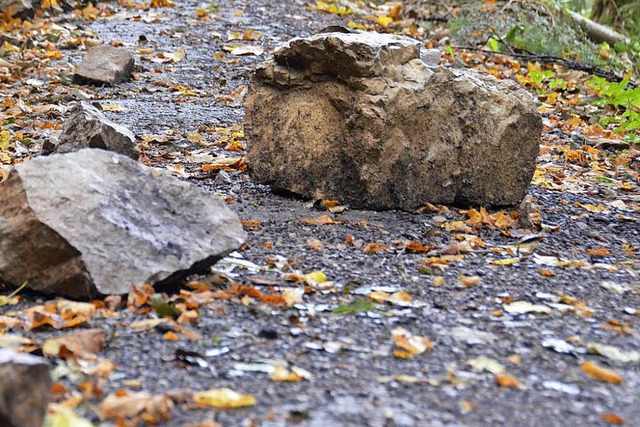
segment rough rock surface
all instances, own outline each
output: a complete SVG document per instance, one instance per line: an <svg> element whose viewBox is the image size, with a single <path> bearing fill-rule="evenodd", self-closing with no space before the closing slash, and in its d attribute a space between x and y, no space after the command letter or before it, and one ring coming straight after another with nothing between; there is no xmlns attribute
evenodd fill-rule
<svg viewBox="0 0 640 427"><path fill-rule="evenodd" d="M251 81L246 102L246 128L249 147L248 161L252 177L257 181L307 197L337 199L359 208L412 210L426 203L505 206L518 204L524 197L534 171L542 124L532 97L513 82L499 80L472 70L429 67L419 57L419 43L409 38L377 33L321 33L306 39L296 38L274 53L274 60L261 64Z"/></svg>
<svg viewBox="0 0 640 427"><path fill-rule="evenodd" d="M30 0L0 0L0 14L6 14L9 16L22 16L23 14L31 12L33 8L33 2Z"/></svg>
<svg viewBox="0 0 640 427"><path fill-rule="evenodd" d="M134 60L133 56L129 51L109 46L97 46L88 50L86 55L75 71L73 79L75 83L84 84L107 85L113 85L128 80L132 73L134 68Z"/></svg>
<svg viewBox="0 0 640 427"><path fill-rule="evenodd" d="M43 422L50 396L52 382L49 372L49 366L46 359L5 349L0 349L0 394L0 425L4 427L41 427Z"/></svg>
<svg viewBox="0 0 640 427"><path fill-rule="evenodd" d="M237 217L221 200L188 183L162 175L124 156L97 149L85 149L77 152L37 158L15 167L7 180L0 185L0 276L0 280L15 284L27 281L31 289L76 298L91 297L97 294L119 294L128 292L131 286L149 283L169 282L197 272L205 272L220 258L239 247L245 241L245 234Z"/></svg>
<svg viewBox="0 0 640 427"><path fill-rule="evenodd" d="M136 144L135 137L130 130L107 119L99 109L87 103L81 102L73 109L72 114L64 124L62 133L57 143L43 143L43 154L73 152L85 148L98 148L111 151L128 156L137 161L139 153L135 150Z"/></svg>

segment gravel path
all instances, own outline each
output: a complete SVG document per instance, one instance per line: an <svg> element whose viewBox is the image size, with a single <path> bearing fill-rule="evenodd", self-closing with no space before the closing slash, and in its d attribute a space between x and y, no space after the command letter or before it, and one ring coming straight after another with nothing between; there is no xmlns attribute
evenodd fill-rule
<svg viewBox="0 0 640 427"><path fill-rule="evenodd" d="M125 381L139 380L143 390L156 394L181 388L195 390L223 387L255 395L258 404L244 409L214 411L177 404L173 418L159 425L178 426L214 420L225 426L486 426L544 426L609 425L619 417L629 425L640 425L640 360L632 360L639 350L640 283L639 279L640 215L611 207L604 196L531 188L534 211L541 213L540 232L507 235L486 225L465 233L444 230L443 225L468 219L456 210L418 213L353 211L334 213L319 210L305 201L272 194L266 187L253 184L244 173L232 171L214 178L198 173L197 157L211 153L230 158L242 154L192 143L186 135L199 132L212 142L235 124L242 124L241 90L256 63L280 41L310 34L328 25L343 23L340 17L308 10L304 1L277 2L239 0L225 2L206 20L196 18L197 1L181 1L179 7L142 11L124 8L112 17L87 24L106 43L117 41L138 52L136 80L113 88L96 89L96 102L127 108L126 112L106 111L111 119L129 127L137 136L173 133L168 144L147 136L146 162L164 168L173 162L173 169L223 197L248 225L248 247L217 267L229 279L271 295L303 286L286 280L284 274L322 271L331 283L309 283L302 302L286 308L257 302L257 298L219 298L200 308L200 318L194 328L200 340L164 341L167 326L140 333L127 327L132 322L150 317L122 310L119 317L94 321L94 326L114 332L106 350L101 355L118 365L103 391L127 388ZM434 347L411 358L396 357L392 332L401 328L416 337L427 337ZM236 42L265 48L263 56L236 56L224 51L229 34L249 29L262 32L258 40ZM265 371L277 363L306 370L310 378L292 382L274 382ZM582 367L589 361L616 372L624 381L619 384L593 379ZM374 303L372 291L409 293L411 301ZM183 47L186 59L166 64L145 61L159 52L174 52ZM411 249L412 240L434 249L428 255ZM308 223L326 214L336 223L319 225ZM28 332L36 341L62 332ZM591 353L608 353L601 345L615 346L620 352L609 357ZM591 255L586 251L606 247L610 255ZM583 206L607 205L605 212L591 212ZM513 265L498 265L508 259L518 259ZM28 295L27 302L41 297Z"/></svg>

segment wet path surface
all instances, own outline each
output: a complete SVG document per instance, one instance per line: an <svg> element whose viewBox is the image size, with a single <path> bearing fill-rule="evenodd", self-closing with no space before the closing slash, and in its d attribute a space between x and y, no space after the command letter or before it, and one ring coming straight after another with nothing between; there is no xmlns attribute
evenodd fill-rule
<svg viewBox="0 0 640 427"><path fill-rule="evenodd" d="M452 250L463 238L442 229L442 222L464 219L456 211L423 213L349 211L331 216L337 223L315 226L299 220L323 215L304 201L273 195L266 187L252 183L244 172L233 171L203 180L198 156L216 159L243 155L215 144L227 130L243 122L242 93L254 65L267 57L274 46L294 36L306 36L341 19L310 10L304 1L278 2L246 1L222 2L208 20L196 19L197 2L179 2L179 7L150 10L123 9L114 16L87 24L105 44L117 42L137 53L135 80L117 87L97 89L92 101L126 110L105 112L111 119L130 128L145 145L143 160L156 167L169 169L227 199L243 220L259 220L260 226L249 228L248 248L240 253L241 266L223 262L217 268L234 281L273 293L297 286L281 278L287 273L321 271L335 284L311 289L302 302L287 308L236 300L216 300L202 307L195 327L199 340L163 341L164 328L137 333L126 326L145 317L123 311L120 317L96 321L94 326L115 331L103 356L119 366L105 386L106 393L126 386L125 380L139 380L143 390L157 394L181 388L196 390L225 387L255 395L258 405L244 409L216 411L177 404L173 418L159 425L180 426L215 420L222 425L381 426L542 426L609 425L601 416L615 413L631 425L640 425L640 360L627 362L587 353L588 343L607 344L627 353L640 350L639 328L640 302L637 249L640 244L640 215L618 211L586 213L574 203L599 205L607 200L594 196L557 192L531 187L543 225L543 239L528 243L487 228L477 233L484 243L466 251ZM399 327L433 342L433 349L409 359L394 357L393 330ZM275 382L259 369L278 363L310 372L311 378L297 382ZM618 385L591 378L580 367L587 360L616 371L625 381ZM413 299L410 304L373 304L367 295L374 291L406 291ZM264 48L264 55L235 56L225 50L235 44ZM406 243L417 240L440 251L427 255L406 250ZM183 48L187 57L176 63L162 63L159 52L173 53ZM257 40L228 41L230 34L258 30ZM204 356L202 363L187 363L178 357L184 349ZM501 386L495 374L499 371L518 380L517 387ZM585 250L606 246L612 254L604 258L587 256ZM512 257L520 260L514 265L496 265L488 262ZM479 283L466 287L459 275L480 277ZM522 313L510 312L512 302L528 302ZM387 247L381 251L364 250L371 242ZM335 313L338 307L352 307L352 313Z"/></svg>

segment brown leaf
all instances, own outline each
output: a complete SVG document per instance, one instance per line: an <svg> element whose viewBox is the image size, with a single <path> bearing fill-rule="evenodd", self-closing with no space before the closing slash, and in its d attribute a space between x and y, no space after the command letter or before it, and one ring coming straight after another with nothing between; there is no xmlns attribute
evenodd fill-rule
<svg viewBox="0 0 640 427"><path fill-rule="evenodd" d="M366 254L372 254L383 250L387 250L388 246L384 244L373 243L369 243L363 248L363 252Z"/></svg>
<svg viewBox="0 0 640 427"><path fill-rule="evenodd" d="M317 218L300 218L295 221L305 223L307 224L312 225L322 225L335 224L339 224L340 222L333 219L328 215L324 214Z"/></svg>
<svg viewBox="0 0 640 427"><path fill-rule="evenodd" d="M256 220L242 220L241 223L245 228L257 228L261 226L262 224L260 221Z"/></svg>
<svg viewBox="0 0 640 427"><path fill-rule="evenodd" d="M101 351L104 347L106 332L101 329L91 329L80 331L67 335L45 341L42 347L43 354L47 357L59 357L65 359L78 359L95 360L97 352Z"/></svg>
<svg viewBox="0 0 640 427"><path fill-rule="evenodd" d="M174 406L173 401L165 395L153 396L144 392L128 392L124 390L120 390L111 394L105 399L101 403L99 408L101 420L115 420L121 418L129 418L139 416L146 420L155 420L156 423L161 420L167 421L171 417Z"/></svg>
<svg viewBox="0 0 640 427"><path fill-rule="evenodd" d="M588 361L581 364L581 369L590 376L601 381L608 382L614 384L622 384L623 380L615 371L602 367L596 363L592 361Z"/></svg>

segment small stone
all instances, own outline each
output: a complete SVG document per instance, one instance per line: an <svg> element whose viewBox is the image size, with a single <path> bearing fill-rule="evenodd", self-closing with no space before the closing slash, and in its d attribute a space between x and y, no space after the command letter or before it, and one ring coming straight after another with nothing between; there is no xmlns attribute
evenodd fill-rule
<svg viewBox="0 0 640 427"><path fill-rule="evenodd" d="M43 422L49 400L52 381L49 371L49 364L45 358L33 356L28 354L20 353L7 349L0 349L0 394L0 424L4 427L41 427Z"/></svg>
<svg viewBox="0 0 640 427"><path fill-rule="evenodd" d="M0 263L0 280L17 286L26 281L30 288L41 292L75 298L88 298L103 294L126 294L133 285L164 283L168 284L181 280L191 274L207 274L215 262L241 246L246 237L239 219L219 198L189 183L161 174L124 156L98 149L84 149L74 153L41 156L16 166L0 185Z"/></svg>
<svg viewBox="0 0 640 427"><path fill-rule="evenodd" d="M97 46L88 50L83 60L78 66L74 74L73 79L74 83L81 84L104 85L114 85L125 81L129 79L134 69L134 60L133 56L129 51L109 46Z"/></svg>
<svg viewBox="0 0 640 427"><path fill-rule="evenodd" d="M98 148L122 154L137 160L138 156L135 137L130 130L107 119L99 109L87 103L81 102L72 110L71 115L64 123L61 136L56 144L47 141L43 146L43 154L74 152L84 148Z"/></svg>
<svg viewBox="0 0 640 427"><path fill-rule="evenodd" d="M278 334L277 330L270 328L264 328L259 331L258 336L258 337L267 339L272 340L278 339Z"/></svg>

